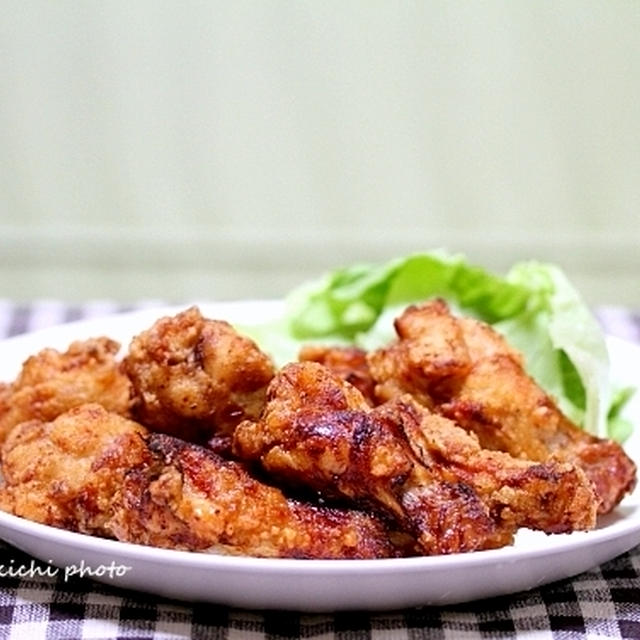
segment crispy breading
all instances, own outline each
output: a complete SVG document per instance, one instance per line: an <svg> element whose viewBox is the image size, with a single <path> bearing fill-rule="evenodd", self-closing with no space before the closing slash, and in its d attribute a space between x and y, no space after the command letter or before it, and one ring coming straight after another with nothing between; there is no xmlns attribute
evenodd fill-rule
<svg viewBox="0 0 640 640"><path fill-rule="evenodd" d="M131 384L128 378L122 371L117 356L120 347L119 343L106 337L100 337L81 341L74 341L64 353L49 347L26 359L15 381L5 386L0 394L0 443L15 425L28 420L49 421L71 408L89 402L97 402L114 412L127 415L130 407Z"/></svg>
<svg viewBox="0 0 640 640"><path fill-rule="evenodd" d="M371 352L367 356L370 373L374 379L376 400L382 402L404 393L410 393L425 406L432 407L435 403L434 399L443 394L448 396L457 383L469 373L471 365L467 347L462 337L461 328L442 300L435 300L425 307L409 306L394 323L399 340Z"/></svg>
<svg viewBox="0 0 640 640"><path fill-rule="evenodd" d="M377 410L385 414L388 420L401 421L405 435L416 457L429 469L442 464L455 479L471 486L499 521L511 523L515 528L525 527L550 533L565 533L593 528L596 523L597 500L590 481L578 466L553 460L542 463L515 458L506 453L482 448L474 435L465 431L450 420L424 408L409 396L405 395L381 405Z"/></svg>
<svg viewBox="0 0 640 640"><path fill-rule="evenodd" d="M129 469L146 461L146 446L143 439L147 432L145 428L117 414L109 412L99 404L86 404L74 408L50 421L34 420L20 424L11 431L2 448L2 469L5 485L0 494L0 505L3 509L37 522L84 533L108 536L110 532L109 522L113 499Z"/></svg>
<svg viewBox="0 0 640 640"><path fill-rule="evenodd" d="M119 540L161 547L200 551L206 550L256 556L326 558L369 558L395 556L401 552L390 542L388 529L381 520L360 512L313 505L289 499L279 490L255 479L238 463L224 460L206 448L162 434L150 433L139 424L92 404L76 408L48 423L33 421L19 425L12 432L3 447L3 467L6 485L0 492L0 507L17 515L42 523L84 533L113 537Z"/></svg>
<svg viewBox="0 0 640 640"><path fill-rule="evenodd" d="M516 457L542 462L553 459L581 466L594 485L599 501L599 513L608 513L635 484L636 466L618 443L590 435L571 422L561 411L557 405L525 371L521 354L514 349L490 326L472 318L454 316L442 300L409 307L395 322L398 339L390 345L369 354L370 371L377 384L376 391L380 402L408 392L426 406L453 420L467 430L476 434L482 447L507 452Z"/></svg>
<svg viewBox="0 0 640 640"><path fill-rule="evenodd" d="M289 484L307 486L330 499L341 498L396 518L400 526L416 537L424 554L463 552L509 544L517 527L526 526L553 532L592 528L595 523L595 498L583 473L571 465L539 464L514 459L504 453L483 451L474 438L449 420L432 414L407 395L371 410L360 391L315 361L286 364L269 385L267 405L260 420L240 423L234 435L234 451L240 458L259 461L266 472Z"/></svg>
<svg viewBox="0 0 640 640"><path fill-rule="evenodd" d="M241 419L258 417L264 403L266 388L274 373L274 367L270 359L249 338L241 336L228 322L204 318L197 307L192 307L174 316L161 318L150 328L133 338L124 361L124 367L132 382L135 394L134 414L137 420L154 430L164 432L190 441L204 443L213 438L229 436Z"/></svg>
<svg viewBox="0 0 640 640"><path fill-rule="evenodd" d="M162 434L150 434L148 441L151 463L127 474L111 525L117 537L162 547L222 550L227 553L271 557L324 558L369 558L395 556L400 552L389 541L389 532L380 520L361 512L320 506L285 498L279 489L257 482L238 462L224 460L208 449Z"/></svg>
<svg viewBox="0 0 640 640"><path fill-rule="evenodd" d="M328 368L341 378L356 387L371 406L377 404L375 393L375 382L372 377L369 368L366 350L352 346L327 346L315 344L309 344L302 347L298 356L300 361L311 361L320 363Z"/></svg>

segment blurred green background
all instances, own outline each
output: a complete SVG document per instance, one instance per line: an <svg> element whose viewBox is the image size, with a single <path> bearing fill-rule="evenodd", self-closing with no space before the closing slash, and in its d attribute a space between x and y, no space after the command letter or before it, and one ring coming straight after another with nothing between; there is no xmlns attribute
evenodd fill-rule
<svg viewBox="0 0 640 640"><path fill-rule="evenodd" d="M21 300L37 298L135 300L154 297L169 301L280 296L297 283L335 266L362 260L382 260L416 250L445 247L501 273L515 260L533 258L558 262L591 303L640 307L640 8L638 1L498 2L276 2L34 1L4 1L0 31L0 296Z"/></svg>

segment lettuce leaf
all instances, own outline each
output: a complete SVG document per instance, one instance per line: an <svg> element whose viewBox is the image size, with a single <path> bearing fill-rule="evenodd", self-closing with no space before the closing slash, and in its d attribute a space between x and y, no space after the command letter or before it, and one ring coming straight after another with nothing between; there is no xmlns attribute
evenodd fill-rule
<svg viewBox="0 0 640 640"><path fill-rule="evenodd" d="M622 415L622 410L635 394L637 390L633 387L624 387L614 391L612 399L607 416L609 437L623 443L631 434L633 430L633 423Z"/></svg>
<svg viewBox="0 0 640 640"><path fill-rule="evenodd" d="M469 262L463 255L433 251L413 254L378 264L357 264L335 270L294 290L286 299L286 310L277 350L290 359L296 344L312 341L352 343L371 349L383 344L393 335L392 319L408 304L436 296L445 298L454 311L471 315L490 324L524 354L527 372L556 400L567 415L590 432L600 436L621 436L619 423L620 403L610 409L609 360L604 336L599 325L580 295L559 267L552 264L531 261L516 263L505 276L499 276Z"/></svg>

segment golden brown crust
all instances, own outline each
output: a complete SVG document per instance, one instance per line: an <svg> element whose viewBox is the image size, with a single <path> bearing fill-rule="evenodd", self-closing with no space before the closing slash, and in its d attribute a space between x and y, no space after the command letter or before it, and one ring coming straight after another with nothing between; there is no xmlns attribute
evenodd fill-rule
<svg viewBox="0 0 640 640"><path fill-rule="evenodd" d="M241 458L258 461L269 474L290 484L306 486L330 499L341 498L395 518L400 526L416 537L424 554L447 553L489 548L510 543L517 527L528 526L552 532L589 528L595 524L595 498L583 473L569 465L541 464L516 460L503 453L482 451L476 439L445 418L432 414L407 395L372 409L356 389L316 362L286 364L270 384L266 408L259 421L244 421L235 431L234 452Z"/></svg>
<svg viewBox="0 0 640 640"><path fill-rule="evenodd" d="M267 385L274 373L273 363L250 339L240 335L226 321L205 319L195 306L174 316L161 318L152 327L133 338L124 361L125 370L132 382L135 396L134 414L136 418L151 429L171 434L186 440L203 443L212 438L231 435L236 425L243 419L257 417L262 409Z"/></svg>
<svg viewBox="0 0 640 640"><path fill-rule="evenodd" d="M30 420L49 421L73 407L90 402L98 402L109 410L124 415L128 414L130 406L131 385L129 379L121 370L117 357L120 345L106 336L72 343L64 353L51 348L44 349L27 359L15 381L5 386L0 393L0 443L16 424Z"/></svg>
<svg viewBox="0 0 640 640"><path fill-rule="evenodd" d="M444 417L424 409L409 396L403 396L381 406L378 410L390 415L391 419L400 421L415 454L427 468L443 465L452 476L472 487L481 498L495 518L516 528L525 527L552 533L563 533L594 528L596 522L597 500L591 484L583 471L575 465L551 460L541 463L515 458L507 453L482 448L474 434L468 433Z"/></svg>
<svg viewBox="0 0 640 640"><path fill-rule="evenodd" d="M76 407L49 422L35 420L21 424L13 429L2 448L2 468L6 486L1 492L3 508L25 518L53 526L91 534L109 535L108 521L113 497L121 485L128 470L145 460L145 448L141 437L147 433L143 427L119 415L107 412L101 405L88 404Z"/></svg>
<svg viewBox="0 0 640 640"><path fill-rule="evenodd" d="M376 382L376 391L380 402L408 392L422 404L449 418L467 430L476 434L482 447L506 452L515 457L541 462L553 459L581 467L595 487L599 502L598 513L608 513L635 486L636 466L618 443L593 437L575 425L563 414L555 403L524 370L521 354L508 345L504 338L487 325L468 317L454 317L442 301L434 301L410 307L395 321L399 337L393 344L369 354L370 369Z"/></svg>
<svg viewBox="0 0 640 640"><path fill-rule="evenodd" d="M198 551L213 549L223 552L256 556L325 558L370 558L395 556L400 552L389 540L389 532L381 520L360 512L326 508L287 499L282 492L255 479L238 463L224 460L205 448L162 434L151 434L137 423L107 411L98 404L80 406L48 423L33 421L21 424L13 430L3 447L3 468L7 485L0 491L0 507L17 515L56 527L148 545Z"/></svg>
<svg viewBox="0 0 640 640"><path fill-rule="evenodd" d="M393 322L399 339L368 354L368 361L378 403L383 402L404 393L410 393L425 406L432 406L434 397L449 393L459 380L469 372L471 364L467 347L463 340L459 325L449 313L448 308L442 300L436 299L429 304L421 306L411 305Z"/></svg>
<svg viewBox="0 0 640 640"><path fill-rule="evenodd" d="M359 390L368 403L372 406L377 403L375 395L375 382L371 374L367 358L367 352L363 349L351 346L336 346L306 345L299 352L299 361L310 361L320 363L344 380Z"/></svg>
<svg viewBox="0 0 640 640"><path fill-rule="evenodd" d="M277 489L257 481L236 462L223 460L211 451L162 434L152 434L147 441L152 463L127 474L112 524L116 536L120 539L130 539L155 546L196 550L214 549L228 553L268 557L327 558L371 558L395 556L398 552L389 541L387 528L379 521L363 513L316 506L288 499Z"/></svg>

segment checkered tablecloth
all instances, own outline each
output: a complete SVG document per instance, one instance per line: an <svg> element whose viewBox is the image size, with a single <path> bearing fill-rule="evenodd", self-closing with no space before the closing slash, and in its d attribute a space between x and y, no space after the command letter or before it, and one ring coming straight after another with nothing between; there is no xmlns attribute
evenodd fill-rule
<svg viewBox="0 0 640 640"><path fill-rule="evenodd" d="M158 639L180 638L213 639L236 638L248 640L290 638L357 640L367 638L382 640L433 638L472 640L478 638L547 638L562 639L585 638L640 638L640 546L627 553L577 577L525 593L455 606L374 613L344 612L333 614L303 614L283 611L269 612L235 610L208 604L190 605L117 589L85 579L64 580L59 576L34 580L0 577L0 639L73 638L119 638ZM126 311L130 309L105 301L96 301L80 306L70 306L54 301L42 301L25 306L0 299L0 338L6 337L73 320ZM596 313L608 332L640 343L640 315L616 308L601 308ZM0 566L27 566L32 558L0 542ZM158 301L144 301L134 307L159 305Z"/></svg>

